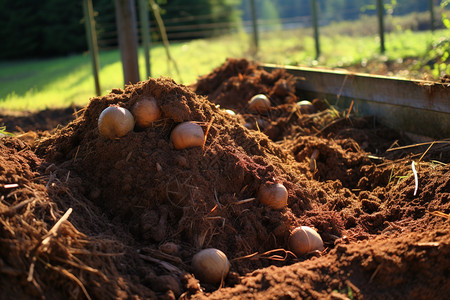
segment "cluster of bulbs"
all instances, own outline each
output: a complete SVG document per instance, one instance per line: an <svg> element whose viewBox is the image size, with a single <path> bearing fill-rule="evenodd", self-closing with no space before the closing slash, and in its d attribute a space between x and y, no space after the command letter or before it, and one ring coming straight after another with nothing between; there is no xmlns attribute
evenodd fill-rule
<svg viewBox="0 0 450 300"><path fill-rule="evenodd" d="M134 105L131 112L125 108L116 105L112 105L102 111L98 120L98 129L101 136L110 139L116 139L126 135L136 126L140 128L144 128L148 127L155 121L161 118L161 111L155 99L150 97L144 97ZM173 130L171 134L171 141L176 149L183 149L198 146L202 146L204 142L204 134L201 126L194 122L184 122L177 125Z"/></svg>
<svg viewBox="0 0 450 300"><path fill-rule="evenodd" d="M101 136L110 139L116 139L124 136L136 126L140 128L146 128L161 117L161 111L155 99L151 97L144 97L134 105L131 112L125 108L116 105L112 105L102 111L98 120L98 129ZM213 248L208 248L200 251L192 257L192 269L197 278L202 282L213 284L217 284L222 282L228 274L230 267L230 263L226 255L221 250ZM324 251L323 242L319 234L313 228L306 226L301 226L294 229L290 234L288 244L291 251L298 256L302 256L313 251ZM194 122L184 122L177 125L173 130L170 137L173 144L176 149L183 149L191 147L202 146L205 138L203 130L200 125ZM262 203L275 210L281 210L287 206L288 192L284 185L280 183L266 183L261 186L257 195L257 199ZM270 110L270 101L264 94L258 94L249 101L249 108L257 112L262 113Z"/></svg>

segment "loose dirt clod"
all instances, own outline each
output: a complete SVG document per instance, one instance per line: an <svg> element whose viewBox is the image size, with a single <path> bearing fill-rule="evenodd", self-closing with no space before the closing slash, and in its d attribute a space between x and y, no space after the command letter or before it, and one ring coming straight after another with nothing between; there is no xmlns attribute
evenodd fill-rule
<svg viewBox="0 0 450 300"><path fill-rule="evenodd" d="M18 138L2 137L0 145L0 278L1 296L7 298L42 298L105 299L192 298L219 299L255 297L259 299L349 297L358 298L441 298L450 292L446 283L450 266L450 222L443 216L450 213L450 168L446 162L427 162L425 157L416 164L420 187L414 196L415 180L408 151L396 156L385 152L397 140L401 145L402 137L396 132L374 125L373 119L343 114L326 106L324 101L310 99L317 111L311 114L303 113L296 104L302 98L295 90L295 79L282 70L270 74L249 61L231 59L190 87L177 84L170 78L152 79L118 89L103 97L93 98L71 123L31 143ZM98 117L105 107L115 104L130 110L141 97L153 97L161 111L161 117L146 128L136 128L120 139L109 140L100 136L97 127ZM230 272L219 291L215 285L200 284L193 274L191 264L194 254L204 248L215 248L224 252L231 262ZM296 257L288 249L289 233L298 226L313 226L323 239L325 251ZM177 150L170 141L171 132L179 123L193 121L205 129L204 146ZM260 186L268 181L282 184L288 192L287 207L276 211L255 200ZM259 92L270 96L273 107L265 114L248 111L247 100ZM72 212L43 247L42 241L70 207ZM231 115L223 109L232 109L237 115Z"/></svg>

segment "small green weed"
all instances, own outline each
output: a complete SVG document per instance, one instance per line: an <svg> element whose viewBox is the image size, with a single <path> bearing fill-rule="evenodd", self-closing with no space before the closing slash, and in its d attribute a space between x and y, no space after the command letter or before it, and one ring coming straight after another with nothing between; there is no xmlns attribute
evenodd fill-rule
<svg viewBox="0 0 450 300"><path fill-rule="evenodd" d="M346 295L348 298L352 300L356 298L354 297L352 288L348 285L346 286L348 287L338 290L333 290L333 292Z"/></svg>
<svg viewBox="0 0 450 300"><path fill-rule="evenodd" d="M3 127L0 127L0 138L6 136L14 136L14 134L6 131L6 127L5 126L1 126Z"/></svg>

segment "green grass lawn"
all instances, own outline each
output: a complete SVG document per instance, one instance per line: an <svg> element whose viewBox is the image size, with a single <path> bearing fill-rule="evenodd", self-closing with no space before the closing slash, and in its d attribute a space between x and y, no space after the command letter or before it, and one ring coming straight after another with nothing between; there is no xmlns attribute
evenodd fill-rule
<svg viewBox="0 0 450 300"><path fill-rule="evenodd" d="M392 60L408 57L421 57L425 55L431 42L443 37L449 36L449 30L438 31L433 34L429 32L413 32L409 31L386 34L386 52L382 57L379 53L379 41L376 35L361 37L345 35L321 35L322 55L318 61L315 60L315 50L311 30L303 29L290 31L264 33L260 34L260 47L256 57L251 54L250 37L243 33L207 40L198 40L182 43L172 43L171 52L180 70L181 78L176 74L175 69L167 60L164 48L160 45L154 45L151 51L152 77L169 76L179 83L188 84L195 82L199 76L209 73L224 62L229 57L253 59L265 63L275 63L283 65L293 65L341 67L360 63L364 60L377 59ZM64 57L49 59L0 62L0 110L39 110L47 108L56 108L87 104L90 98L96 96L89 54L81 54ZM103 95L112 89L123 87L123 74L118 50L100 51L100 83ZM139 59L141 80L145 79L144 56L140 48Z"/></svg>

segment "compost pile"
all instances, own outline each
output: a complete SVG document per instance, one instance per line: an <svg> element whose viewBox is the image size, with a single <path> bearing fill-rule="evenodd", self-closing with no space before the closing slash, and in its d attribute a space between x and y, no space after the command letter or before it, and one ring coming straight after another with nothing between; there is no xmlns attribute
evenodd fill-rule
<svg viewBox="0 0 450 300"><path fill-rule="evenodd" d="M442 298L450 293L448 282L450 266L450 172L448 147L391 149L405 141L400 134L378 125L369 117L362 118L330 107L323 100L309 99L313 105L308 110L296 104L303 98L295 90L295 78L281 69L270 74L247 60L229 59L224 64L189 87L177 84L169 78L152 79L112 91L104 97L93 98L72 123L30 141L30 136L2 137L0 145L0 223L0 282L2 298L95 299L199 298L206 299L251 298L263 299L330 298L412 298L419 299ZM97 124L100 113L111 104L130 109L143 97L154 97L162 112L162 117L147 128L136 128L119 139L109 140L99 135ZM203 248L218 248L226 254L231 264L230 273L220 285L199 282L191 268L192 257ZM315 228L323 239L325 250L297 257L289 249L287 243L290 232L301 224ZM169 139L174 126L185 121L193 121L202 126L206 138L203 146L177 150ZM280 182L288 191L288 206L278 211L261 203L255 198L261 185ZM253 95L262 93L269 97L272 107L265 113L252 113L247 104ZM418 174L416 181L411 164L413 160Z"/></svg>

